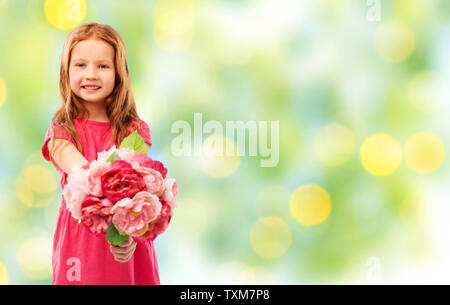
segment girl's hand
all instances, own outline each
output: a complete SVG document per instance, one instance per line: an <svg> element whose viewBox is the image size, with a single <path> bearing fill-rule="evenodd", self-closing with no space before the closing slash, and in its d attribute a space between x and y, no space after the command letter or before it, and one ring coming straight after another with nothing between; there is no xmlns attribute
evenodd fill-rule
<svg viewBox="0 0 450 305"><path fill-rule="evenodd" d="M117 246L110 245L110 249L112 254L113 254L115 260L119 262L126 262L130 259L134 252L136 248L136 243L131 236L126 240L126 241L121 244Z"/></svg>

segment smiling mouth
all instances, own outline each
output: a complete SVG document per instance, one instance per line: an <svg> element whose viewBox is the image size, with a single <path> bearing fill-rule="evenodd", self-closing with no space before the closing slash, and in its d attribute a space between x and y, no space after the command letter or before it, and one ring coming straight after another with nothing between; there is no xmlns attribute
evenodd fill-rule
<svg viewBox="0 0 450 305"><path fill-rule="evenodd" d="M100 86L82 86L82 88L86 90L90 90L92 91L97 90L101 88Z"/></svg>

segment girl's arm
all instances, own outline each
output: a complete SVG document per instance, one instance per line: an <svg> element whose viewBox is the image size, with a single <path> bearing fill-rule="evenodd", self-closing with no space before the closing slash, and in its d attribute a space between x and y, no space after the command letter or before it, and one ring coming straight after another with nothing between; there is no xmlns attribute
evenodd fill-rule
<svg viewBox="0 0 450 305"><path fill-rule="evenodd" d="M69 174L85 165L89 163L85 157L80 153L72 143L66 140L62 139L50 139L47 145L49 149L50 156L54 159L55 165L65 172L65 173ZM147 149L151 147L146 143Z"/></svg>
<svg viewBox="0 0 450 305"><path fill-rule="evenodd" d="M86 158L82 155L72 143L66 140L62 139L50 139L47 145L49 149L50 156L53 158L55 165L65 172L65 173L69 174L85 165L89 163Z"/></svg>

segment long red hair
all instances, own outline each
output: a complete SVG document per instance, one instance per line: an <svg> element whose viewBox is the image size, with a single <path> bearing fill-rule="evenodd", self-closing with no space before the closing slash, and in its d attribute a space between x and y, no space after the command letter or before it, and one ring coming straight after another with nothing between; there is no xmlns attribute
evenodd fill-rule
<svg viewBox="0 0 450 305"><path fill-rule="evenodd" d="M115 51L115 56L114 60L115 68L115 85L113 90L109 96L105 99L106 112L109 119L114 143L119 146L133 122L139 130L139 118L137 113L135 101L131 89L131 79L129 73L126 56L126 48L122 38L112 27L108 25L92 22L81 25L70 32L65 42L62 52L60 70L60 79L59 84L61 100L61 105L52 118L52 127L56 125L61 126L68 132L75 143L78 150L82 153L82 148L76 133L74 122L79 117L84 118L88 118L88 111L73 92L70 87L69 70L72 50L78 42L92 38L101 39L112 46ZM51 137L54 138L54 132Z"/></svg>

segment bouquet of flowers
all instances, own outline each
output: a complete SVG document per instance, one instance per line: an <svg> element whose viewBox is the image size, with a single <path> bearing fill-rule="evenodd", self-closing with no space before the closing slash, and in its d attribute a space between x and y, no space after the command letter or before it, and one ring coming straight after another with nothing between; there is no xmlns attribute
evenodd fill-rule
<svg viewBox="0 0 450 305"><path fill-rule="evenodd" d="M179 187L175 179L171 178L166 178L167 170L161 162L154 160L147 156L147 147L139 134L135 131L123 140L119 148L114 145L109 150L98 153L98 157L80 169L68 175L67 184L64 189L63 196L67 207L73 216L79 223L88 227L91 232L102 234L106 233L106 238L111 244L116 246L127 240L129 236L144 239L153 239L159 234L165 231L176 204L176 197Z"/></svg>

